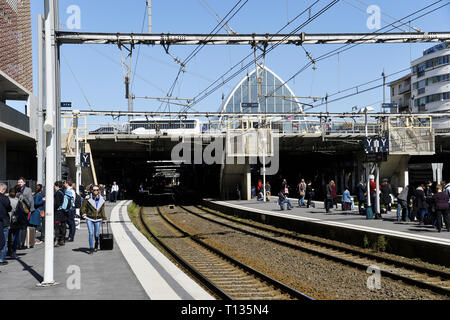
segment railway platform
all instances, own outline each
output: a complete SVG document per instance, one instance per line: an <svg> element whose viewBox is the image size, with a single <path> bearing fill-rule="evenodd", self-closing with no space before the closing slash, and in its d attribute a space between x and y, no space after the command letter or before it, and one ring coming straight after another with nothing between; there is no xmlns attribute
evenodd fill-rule
<svg viewBox="0 0 450 320"><path fill-rule="evenodd" d="M86 224L82 223L76 234L74 242L68 242L63 246L54 248L54 279L58 284L52 287L40 288L35 285L43 281L44 267L44 243L36 245L32 248L18 251L18 260L8 259L8 265L0 267L1 299L12 300L210 300L215 299L205 291L155 248L135 227L128 217L127 208L131 201L122 201L115 204L107 203L106 211L114 237L114 249L110 251L98 251L91 255L87 253L88 249L88 233Z"/></svg>
<svg viewBox="0 0 450 320"><path fill-rule="evenodd" d="M315 201L315 208L298 207L297 199L290 199L294 209L281 211L274 197L268 202L253 200L232 200L224 201L204 200L203 205L212 209L219 210L229 214L251 219L296 231L302 233L323 237L363 247L369 247L378 242L382 235L386 252L417 258L433 263L450 266L450 233L443 229L440 233L431 225L421 225L417 222L397 222L396 209L386 214L382 214L382 219L368 219L363 215L359 215L357 207L351 211L342 211L341 207L332 209L326 214L323 202Z"/></svg>

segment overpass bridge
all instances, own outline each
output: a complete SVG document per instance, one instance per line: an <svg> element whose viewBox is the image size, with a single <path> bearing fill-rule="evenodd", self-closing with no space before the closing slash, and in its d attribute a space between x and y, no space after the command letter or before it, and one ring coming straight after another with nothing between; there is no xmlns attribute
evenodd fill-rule
<svg viewBox="0 0 450 320"><path fill-rule="evenodd" d="M221 121L215 113L194 114L200 121L201 130L195 134L172 133L170 129L146 134L134 133L126 123L111 123L95 121L94 116L114 115L114 112L65 112L63 129L65 133L62 148L72 175L75 171L76 129L72 124L74 118L82 118L80 149L91 153L93 166L83 169L83 183L110 183L114 180L127 180L127 188L137 188L141 180L149 177L154 169L153 161L178 161L184 169L185 179L198 185L207 190L214 190L225 198L232 198L237 184L241 186L243 197L249 198L251 187L261 176L263 159L273 171L268 173L274 183L282 176L289 176L292 184L296 184L299 175L313 179L320 185L331 177L338 182L338 188L343 189L345 185L355 187L363 175L364 168L373 164L366 163L363 142L365 136L388 136L390 151L387 161L380 164L380 175L389 179L393 186L403 186L409 181L408 164L411 159L421 159L425 162L448 162L445 151L450 151L450 133L441 130L437 131L432 127L432 115L416 114L412 115L379 113L367 115L367 121L360 121L364 114L326 114L322 113L284 114L239 114L222 114ZM144 113L134 112L134 116L147 116L150 122L152 117L180 117L180 114L154 113ZM119 115L128 118L128 112ZM99 127L106 130L96 132Z"/></svg>

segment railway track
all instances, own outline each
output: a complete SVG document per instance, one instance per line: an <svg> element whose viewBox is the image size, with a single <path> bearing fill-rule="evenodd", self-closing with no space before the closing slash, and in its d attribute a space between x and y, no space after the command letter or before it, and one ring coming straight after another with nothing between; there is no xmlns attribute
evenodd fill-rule
<svg viewBox="0 0 450 320"><path fill-rule="evenodd" d="M229 216L225 216L199 206L195 206L191 208L179 205L181 209L200 218L243 233L260 238L285 246L351 266L360 269L366 270L370 266L375 266L380 269L381 274L395 280L401 280L409 284L417 286L421 288L430 290L439 294L450 296L450 273L435 269L418 266L408 262L400 261L387 257L383 257L360 250L334 244L297 235L239 220Z"/></svg>
<svg viewBox="0 0 450 320"><path fill-rule="evenodd" d="M159 219L152 218L152 228L158 229L158 234L152 231L143 217L142 209L140 213L140 219L147 232L175 259L201 282L220 298L227 299L253 300L254 299L263 300L275 299L279 300L283 299L314 300L314 299L260 272L241 262L236 260L204 242L198 237L187 232L166 217L164 208L157 207ZM174 207L171 213L175 213L178 208Z"/></svg>

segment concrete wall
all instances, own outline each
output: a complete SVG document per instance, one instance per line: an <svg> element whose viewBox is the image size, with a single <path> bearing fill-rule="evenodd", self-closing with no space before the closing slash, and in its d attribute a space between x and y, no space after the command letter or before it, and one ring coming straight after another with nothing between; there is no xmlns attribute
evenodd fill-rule
<svg viewBox="0 0 450 320"><path fill-rule="evenodd" d="M222 164L220 179L220 184L221 186L220 191L222 199L237 199L236 189L236 185L239 184L241 192L241 200L251 200L251 180L250 165L248 164L224 163L226 164Z"/></svg>

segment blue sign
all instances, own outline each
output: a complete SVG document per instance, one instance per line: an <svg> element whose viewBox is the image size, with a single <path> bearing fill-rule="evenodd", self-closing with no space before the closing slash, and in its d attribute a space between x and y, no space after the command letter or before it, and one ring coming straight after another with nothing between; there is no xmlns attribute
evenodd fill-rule
<svg viewBox="0 0 450 320"><path fill-rule="evenodd" d="M365 137L364 140L364 149L366 153L377 153L384 152L389 153L389 139L390 138L382 136L384 137Z"/></svg>
<svg viewBox="0 0 450 320"><path fill-rule="evenodd" d="M61 102L61 108L72 108L72 103L70 102Z"/></svg>
<svg viewBox="0 0 450 320"><path fill-rule="evenodd" d="M260 103L242 103L242 108L258 108L259 104Z"/></svg>
<svg viewBox="0 0 450 320"><path fill-rule="evenodd" d="M398 108L398 104L396 103L383 103L382 106L382 108Z"/></svg>

